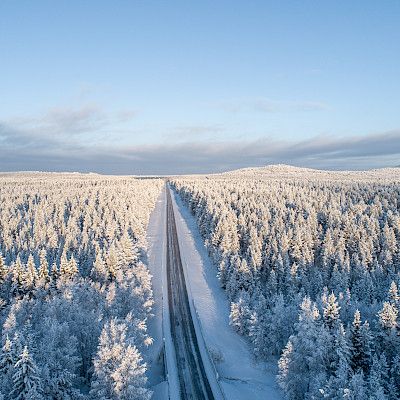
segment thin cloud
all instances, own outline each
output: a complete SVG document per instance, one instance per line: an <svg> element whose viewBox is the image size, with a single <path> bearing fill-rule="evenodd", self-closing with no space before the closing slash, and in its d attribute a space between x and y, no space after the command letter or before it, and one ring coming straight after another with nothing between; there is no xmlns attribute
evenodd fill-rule
<svg viewBox="0 0 400 400"><path fill-rule="evenodd" d="M184 140L191 140L195 139L195 140L213 137L217 136L227 130L221 125L187 125L185 126L180 126L176 127L169 133L166 136L167 139Z"/></svg>
<svg viewBox="0 0 400 400"><path fill-rule="evenodd" d="M279 101L266 98L255 98L251 99L241 99L219 102L213 105L228 112L233 112L233 113L253 111L253 112L272 113L289 113L296 112L319 111L324 111L329 110L330 107L325 103L317 101Z"/></svg>
<svg viewBox="0 0 400 400"><path fill-rule="evenodd" d="M3 123L14 127L17 130L23 130L34 136L63 135L73 135L87 132L91 132L99 129L107 123L108 117L104 111L98 106L89 104L76 108L59 107L53 108L41 115L32 117L18 117L9 120Z"/></svg>
<svg viewBox="0 0 400 400"><path fill-rule="evenodd" d="M119 174L175 174L219 172L244 167L280 163L284 163L317 168L340 169L364 169L398 165L400 158L400 130L354 137L320 136L301 141L284 141L266 137L257 140L211 141L201 140L201 129L194 130L194 135L187 140L140 146L106 146L85 144L81 141L72 141L63 136L50 137L33 135L29 132L17 129L5 124L0 124L0 143L2 147L2 156L0 160L0 170L6 171L15 170L43 170L97 172Z"/></svg>
<svg viewBox="0 0 400 400"><path fill-rule="evenodd" d="M123 110L113 113L107 113L99 106L95 104L86 104L79 107L57 107L50 109L42 115L31 117L18 117L2 122L2 126L9 126L11 131L17 132L21 135L28 137L36 138L45 137L49 138L54 136L67 138L71 136L100 133L114 124L124 123L129 121L136 117L138 113L136 110Z"/></svg>
<svg viewBox="0 0 400 400"><path fill-rule="evenodd" d="M122 110L117 113L116 116L117 117L116 119L120 122L125 122L130 121L138 116L139 112L138 110L134 109L125 109L127 110Z"/></svg>

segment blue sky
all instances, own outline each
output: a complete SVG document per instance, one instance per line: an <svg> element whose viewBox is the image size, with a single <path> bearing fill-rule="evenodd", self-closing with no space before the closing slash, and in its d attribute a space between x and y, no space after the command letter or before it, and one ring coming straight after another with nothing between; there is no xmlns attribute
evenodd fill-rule
<svg viewBox="0 0 400 400"><path fill-rule="evenodd" d="M400 158L400 1L201 1L17 1L5 0L0 2L0 143L6 154L0 161L0 170L76 170L109 173L173 173L206 172L279 162L322 168L355 169L399 165Z"/></svg>

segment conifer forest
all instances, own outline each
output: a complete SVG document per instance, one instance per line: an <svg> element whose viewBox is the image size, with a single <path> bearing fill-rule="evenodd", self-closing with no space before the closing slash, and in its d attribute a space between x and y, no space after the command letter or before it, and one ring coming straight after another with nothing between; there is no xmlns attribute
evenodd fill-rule
<svg viewBox="0 0 400 400"><path fill-rule="evenodd" d="M176 179L173 185L195 218L206 247L216 269L220 283L230 301L230 325L249 341L256 358L266 360L275 359L278 365L277 380L287 399L398 399L400 395L400 196L399 175L370 174L320 173L304 170L290 171L286 179L278 167L273 179L245 171L235 176L230 174L216 178Z"/></svg>
<svg viewBox="0 0 400 400"><path fill-rule="evenodd" d="M204 249L217 283L210 293L221 289L229 307L213 318L227 318L231 334L242 337L254 364L265 366L265 379L273 370L274 397L268 389L260 390L266 397L292 400L313 399L395 400L400 397L400 179L397 169L362 172L329 172L280 166L256 169L245 169L222 174L140 179L128 176L105 176L93 174L24 173L2 174L0 180L0 311L1 335L0 366L0 399L55 400L138 400L188 398L229 399L229 377L224 376L224 358L233 351L239 364L242 356L239 350L207 345L211 337L206 320L189 305L184 318L163 297L179 299L178 290L200 307L203 300L192 294L193 280L200 268L194 260L184 258L183 289L162 279L181 250L186 252L180 219L192 218L200 239L197 244ZM183 346L196 345L205 381L192 381L198 371L178 354L180 344L174 333L178 325L182 330ZM149 240L161 241L158 258L173 257L151 274L149 270ZM153 239L147 233L151 213L162 213L169 206L169 219L161 218ZM166 224L174 224L177 239L168 236ZM185 336L187 321L194 337L189 345ZM153 296L157 282L164 282L161 296ZM149 330L149 324L163 326L161 335ZM178 356L182 358L174 373L170 369ZM169 389L161 389L166 381Z"/></svg>
<svg viewBox="0 0 400 400"><path fill-rule="evenodd" d="M159 194L163 182L109 177L102 178L49 174L50 175L1 176L0 199L0 308L2 348L0 358L0 399L48 399L149 399L151 393L146 386L146 364L143 353L152 341L147 331L147 319L151 312L153 300L150 273L142 261L145 250L145 233L150 213Z"/></svg>
<svg viewBox="0 0 400 400"><path fill-rule="evenodd" d="M400 400L400 0L327 1L137 0L0 0L0 400Z"/></svg>

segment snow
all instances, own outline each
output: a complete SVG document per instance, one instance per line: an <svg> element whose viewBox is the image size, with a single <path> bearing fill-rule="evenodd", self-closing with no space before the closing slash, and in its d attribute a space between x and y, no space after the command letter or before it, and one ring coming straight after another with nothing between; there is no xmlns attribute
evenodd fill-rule
<svg viewBox="0 0 400 400"><path fill-rule="evenodd" d="M148 267L152 276L153 294L154 298L153 313L153 317L149 319L148 326L148 332L154 341L148 352L149 364L149 370L147 374L149 379L149 384L154 392L152 398L157 400L166 398L168 391L168 384L165 380L162 363L158 362L163 348L162 308L162 303L163 299L162 292L163 288L162 281L163 256L164 236L163 232L159 227L164 225L165 213L165 190L163 189L150 218L147 230L148 260Z"/></svg>
<svg viewBox="0 0 400 400"><path fill-rule="evenodd" d="M263 399L268 395L269 400L282 399L282 395L275 381L276 368L268 364L255 362L248 343L229 326L229 304L224 292L220 287L213 267L204 247L194 219L179 199L173 196L173 200L182 258L190 296L196 311L194 317L196 332L203 332L199 339L199 347L203 349L206 363L210 373L209 355L220 360L214 363L220 379L220 383L226 399L235 400L250 399L254 400ZM149 384L154 393L152 399L157 400L179 398L174 349L170 335L167 294L166 296L165 243L166 238L165 215L165 190L163 190L151 215L147 231L148 253L148 266L153 278L154 305L153 310L154 317L150 319L148 326L150 336L155 340L149 351ZM166 360L169 379L165 381L160 355L163 345L163 337L166 342Z"/></svg>
<svg viewBox="0 0 400 400"><path fill-rule="evenodd" d="M152 275L152 279L154 302L153 311L154 317L151 318L148 324L149 335L153 338L154 342L149 351L149 369L148 373L149 383L153 391L152 400L179 399L179 383L176 368L176 362L175 353L170 331L166 274L165 262L166 258L166 248L165 244L166 240L166 194L165 187L162 191L150 218L147 230L147 241L148 267ZM168 376L166 378L164 371L163 364L160 360L162 354L164 343L165 339L165 350L164 359Z"/></svg>
<svg viewBox="0 0 400 400"><path fill-rule="evenodd" d="M206 174L194 174L186 176L192 178L200 178L208 177L214 179L234 179L238 178L243 179L275 179L279 180L288 179L298 179L347 182L364 182L368 181L375 182L385 182L400 181L400 167L394 167L380 168L368 170L324 170L300 167L283 164L273 164L259 167L250 167L233 170L220 173Z"/></svg>
<svg viewBox="0 0 400 400"><path fill-rule="evenodd" d="M245 168L224 173L212 175L215 177L230 178L246 178L266 179L279 179L279 180L291 178L293 179L324 180L346 182L362 181L383 182L400 181L400 168L382 168L363 171L355 171L337 170L337 171L313 169L280 164L261 167Z"/></svg>
<svg viewBox="0 0 400 400"><path fill-rule="evenodd" d="M190 293L199 318L204 339L210 353L216 355L219 360L215 365L220 377L220 382L226 398L232 400L250 399L255 400L267 398L271 400L284 398L278 387L275 379L276 369L272 364L257 363L252 355L249 344L229 326L229 304L224 291L220 288L215 269L208 256L197 228L196 222L188 210L175 193L173 200L181 254L183 264L186 269L186 275Z"/></svg>

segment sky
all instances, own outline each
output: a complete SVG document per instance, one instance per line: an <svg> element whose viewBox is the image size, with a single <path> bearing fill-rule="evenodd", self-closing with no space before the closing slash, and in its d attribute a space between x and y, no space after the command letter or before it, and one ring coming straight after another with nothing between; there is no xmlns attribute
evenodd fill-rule
<svg viewBox="0 0 400 400"><path fill-rule="evenodd" d="M217 1L115 1L89 0L83 1L1 0L0 8L0 170L78 171L117 174L165 174L217 172L245 167L279 163L326 169L365 169L400 165L400 4L399 0L277 1Z"/></svg>

